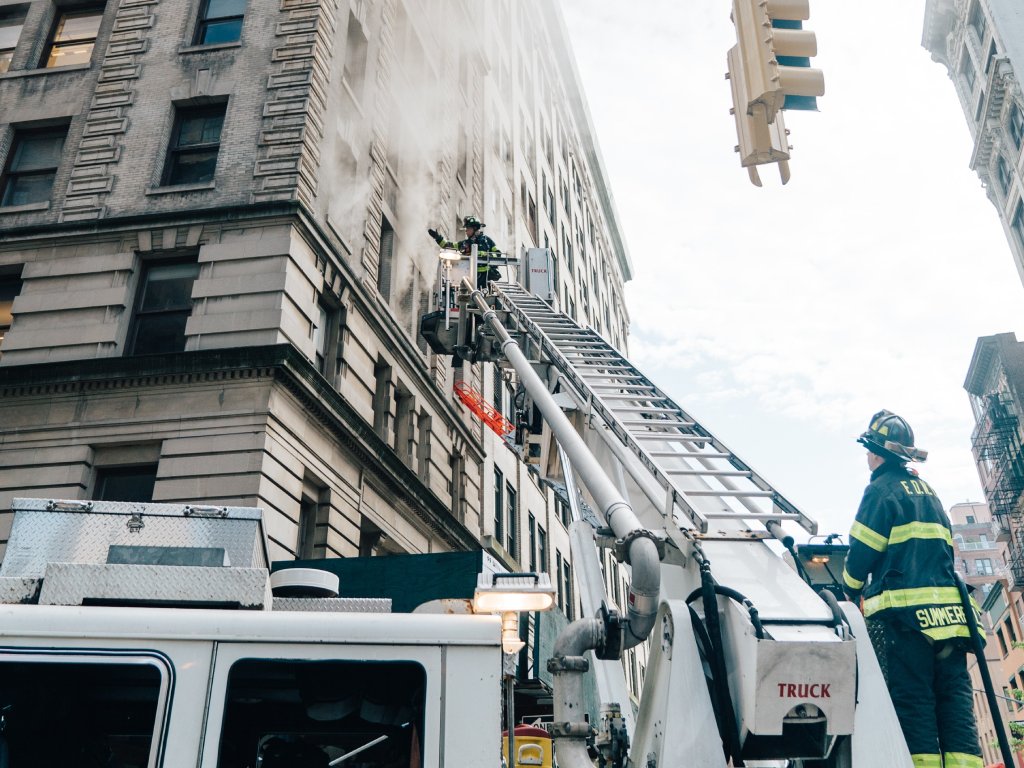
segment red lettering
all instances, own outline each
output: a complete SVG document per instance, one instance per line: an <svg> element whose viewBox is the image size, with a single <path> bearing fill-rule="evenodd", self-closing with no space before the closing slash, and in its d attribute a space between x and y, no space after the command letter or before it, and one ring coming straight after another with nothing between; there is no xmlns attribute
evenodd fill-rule
<svg viewBox="0 0 1024 768"><path fill-rule="evenodd" d="M830 698L830 683L802 683L798 684L788 683L778 683L778 694L780 698Z"/></svg>

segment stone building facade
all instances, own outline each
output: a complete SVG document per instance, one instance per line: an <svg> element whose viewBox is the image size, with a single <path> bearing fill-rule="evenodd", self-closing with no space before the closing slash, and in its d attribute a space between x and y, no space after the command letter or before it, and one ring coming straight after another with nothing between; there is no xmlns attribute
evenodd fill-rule
<svg viewBox="0 0 1024 768"><path fill-rule="evenodd" d="M95 4L0 0L0 550L8 535L12 497L149 499L263 507L273 559L432 552L485 547L512 569L548 571L570 618L576 609L565 506L508 442L487 431L453 396L451 359L434 356L417 333L419 316L430 308L439 260L425 230L433 225L454 239L462 215L477 214L501 248L550 247L556 260L558 305L624 350L629 326L622 290L632 271L557 5L546 1L380 0L109 0ZM511 419L515 381L489 363L466 366L465 377ZM643 669L629 658L638 682Z"/></svg>
<svg viewBox="0 0 1024 768"><path fill-rule="evenodd" d="M1022 149L1024 145L1024 98L1018 73L1024 71L1024 17L1016 0L926 0L922 43L935 61L944 64L961 103L975 145L969 165L978 175L999 215L1019 275L1024 283L1024 176L1022 170Z"/></svg>

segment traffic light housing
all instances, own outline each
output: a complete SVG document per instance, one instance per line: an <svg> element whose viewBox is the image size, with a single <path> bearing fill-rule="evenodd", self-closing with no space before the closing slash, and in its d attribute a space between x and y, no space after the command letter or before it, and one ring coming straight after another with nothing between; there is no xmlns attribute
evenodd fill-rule
<svg viewBox="0 0 1024 768"><path fill-rule="evenodd" d="M816 97L824 94L824 78L821 70L809 67L810 58L817 53L816 34L801 27L809 17L809 0L733 0L733 17L738 43L729 51L728 62L739 142L741 164L749 170L752 182L760 186L755 165L778 161L784 184L788 179L789 144L781 113L782 109L816 109Z"/></svg>

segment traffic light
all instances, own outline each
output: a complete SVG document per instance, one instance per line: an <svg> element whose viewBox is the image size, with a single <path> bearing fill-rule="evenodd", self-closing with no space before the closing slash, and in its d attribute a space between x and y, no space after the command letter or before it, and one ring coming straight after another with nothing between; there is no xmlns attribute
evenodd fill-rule
<svg viewBox="0 0 1024 768"><path fill-rule="evenodd" d="M781 115L782 109L816 109L816 97L824 94L824 79L821 70L810 67L810 57L817 54L815 33L802 29L802 22L809 18L809 0L733 0L733 21L736 28L737 43L728 54L729 71L727 76L731 81L742 166L748 167L752 181L760 187L755 165L779 161L784 184L788 179L789 144Z"/></svg>

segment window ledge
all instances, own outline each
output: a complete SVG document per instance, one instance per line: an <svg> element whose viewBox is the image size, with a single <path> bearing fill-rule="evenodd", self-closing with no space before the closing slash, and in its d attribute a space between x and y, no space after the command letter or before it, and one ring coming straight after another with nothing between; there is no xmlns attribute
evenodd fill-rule
<svg viewBox="0 0 1024 768"><path fill-rule="evenodd" d="M80 71L90 69L92 63L87 63L56 67L44 68L25 70L15 70L0 74L0 80L27 77L39 76L59 72L63 72Z"/></svg>
<svg viewBox="0 0 1024 768"><path fill-rule="evenodd" d="M152 196L188 192L208 190L215 189L215 182L204 183L154 187L147 189L145 193L148 196Z"/></svg>
<svg viewBox="0 0 1024 768"><path fill-rule="evenodd" d="M45 211L50 209L50 201L41 202L31 203L13 206L0 206L0 215L12 214L28 212Z"/></svg>
<svg viewBox="0 0 1024 768"><path fill-rule="evenodd" d="M214 51L238 48L242 47L240 41L229 42L214 44L192 45L178 47L178 54L189 54L193 53Z"/></svg>

